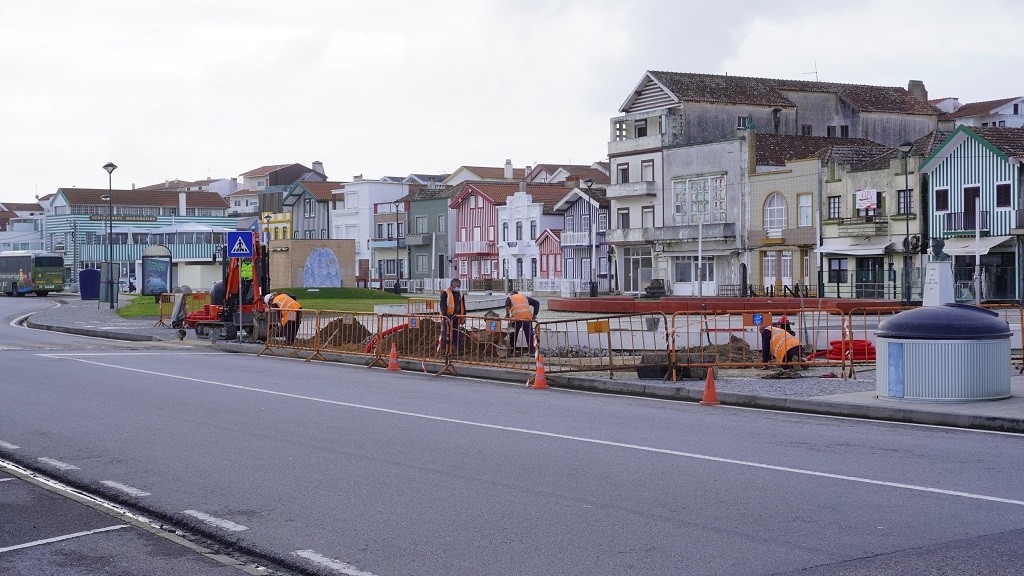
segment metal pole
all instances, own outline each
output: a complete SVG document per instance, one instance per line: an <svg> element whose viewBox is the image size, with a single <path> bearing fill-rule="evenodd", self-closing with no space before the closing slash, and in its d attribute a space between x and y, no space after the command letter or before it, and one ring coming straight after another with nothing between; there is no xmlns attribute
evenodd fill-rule
<svg viewBox="0 0 1024 576"><path fill-rule="evenodd" d="M108 223L107 246L107 261L108 283L108 289L109 309L115 309L115 296L113 283L112 238L112 194L108 198ZM108 190L112 193L112 173L108 173Z"/></svg>
<svg viewBox="0 0 1024 576"><path fill-rule="evenodd" d="M981 276L980 253L980 216L981 212L980 207L980 189L979 193L975 200L975 255L974 278L974 304L980 306L981 302Z"/></svg>
<svg viewBox="0 0 1024 576"><path fill-rule="evenodd" d="M395 220L396 227L395 228L396 253L396 280L394 289L394 293L397 295L401 293L400 286L401 275L400 260L400 250L399 227L399 217L398 213L399 207L399 202L394 203L396 217Z"/></svg>
<svg viewBox="0 0 1024 576"><path fill-rule="evenodd" d="M910 228L909 224L910 216L910 198L911 198L909 186L909 151L904 152L905 198L905 244L904 248L905 252L904 257L904 306L910 306L911 294L911 284Z"/></svg>

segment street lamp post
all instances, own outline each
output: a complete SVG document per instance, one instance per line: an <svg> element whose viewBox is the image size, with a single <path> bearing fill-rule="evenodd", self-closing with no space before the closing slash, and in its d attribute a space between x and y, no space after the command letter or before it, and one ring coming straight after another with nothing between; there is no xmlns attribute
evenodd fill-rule
<svg viewBox="0 0 1024 576"><path fill-rule="evenodd" d="M116 293L114 290L112 250L112 173L117 167L114 163L109 162L103 166L104 170L108 172L108 194L100 198L108 203L108 228L106 241L107 245L107 263L108 298L110 310L115 308Z"/></svg>
<svg viewBox="0 0 1024 576"><path fill-rule="evenodd" d="M904 269L903 306L909 307L911 299L911 266L912 262L910 253L911 247L910 235L911 199L911 192L909 186L909 154L914 144L908 141L897 146L902 155L904 165L903 167L905 179L904 196L904 213L905 229L904 252Z"/></svg>
<svg viewBox="0 0 1024 576"><path fill-rule="evenodd" d="M395 213L395 231L396 253L396 280L394 288L394 293L397 295L401 293L400 285L401 275L400 245L399 228L399 211L400 201L394 201Z"/></svg>
<svg viewBox="0 0 1024 576"><path fill-rule="evenodd" d="M590 297L597 297L598 293L598 286L596 272L596 225L595 221L598 216L598 211L593 210L594 206L592 194L593 179L587 178L581 182L586 186L588 195L588 204L587 208L592 216L588 219L589 225L591 255L590 262L591 266L590 277Z"/></svg>

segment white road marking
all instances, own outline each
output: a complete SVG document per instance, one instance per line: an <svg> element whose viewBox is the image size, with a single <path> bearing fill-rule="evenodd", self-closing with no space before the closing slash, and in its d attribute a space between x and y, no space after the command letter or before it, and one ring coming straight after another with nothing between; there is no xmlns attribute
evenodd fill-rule
<svg viewBox="0 0 1024 576"><path fill-rule="evenodd" d="M231 521L215 517L199 511L193 510L186 510L182 512L194 517L213 526L230 531L241 531L248 530L248 527L236 523Z"/></svg>
<svg viewBox="0 0 1024 576"><path fill-rule="evenodd" d="M7 547L0 548L0 553L42 545L80 537L130 527L126 524L122 524L98 529L70 534L26 543Z"/></svg>
<svg viewBox="0 0 1024 576"><path fill-rule="evenodd" d="M3 482L15 480L15 478L0 478L0 482Z"/></svg>
<svg viewBox="0 0 1024 576"><path fill-rule="evenodd" d="M434 421L528 434L605 446L615 447L714 462L859 483L1001 503L1024 506L1024 500L1012 499L938 488L802 469L673 450L569 435L437 416L332 400L227 383L116 365L66 356L69 360L111 368L246 391L384 413L419 418Z"/></svg>
<svg viewBox="0 0 1024 576"><path fill-rule="evenodd" d="M113 481L104 480L99 483L124 492L130 495L138 497L150 496L152 494L128 485Z"/></svg>
<svg viewBox="0 0 1024 576"><path fill-rule="evenodd" d="M14 450L19 449L20 447L16 445L4 441L0 441L0 447L7 449Z"/></svg>
<svg viewBox="0 0 1024 576"><path fill-rule="evenodd" d="M76 470L81 469L74 465L57 460L51 458L43 457L41 458L37 458L37 460L43 463L62 470Z"/></svg>
<svg viewBox="0 0 1024 576"><path fill-rule="evenodd" d="M334 571L347 576L375 576L373 573L361 570L347 563L324 556L312 550L300 550L292 553L317 565Z"/></svg>
<svg viewBox="0 0 1024 576"><path fill-rule="evenodd" d="M43 353L36 354L36 356L60 359L74 359L73 357L129 356L142 356L153 355L164 356L176 353L165 351L156 352L137 352L133 351L115 352L97 352L93 353L79 352ZM188 354L189 356L206 355L233 355L236 353L224 352L182 352L178 354ZM153 341L149 342L143 342L143 344L148 344L171 343L166 341ZM110 340L105 338L100 338L103 340Z"/></svg>

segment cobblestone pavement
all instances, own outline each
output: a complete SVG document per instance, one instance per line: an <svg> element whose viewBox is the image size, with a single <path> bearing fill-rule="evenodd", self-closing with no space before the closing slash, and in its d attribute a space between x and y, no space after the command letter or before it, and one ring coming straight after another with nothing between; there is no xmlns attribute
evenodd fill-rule
<svg viewBox="0 0 1024 576"><path fill-rule="evenodd" d="M778 379L765 378L772 372L767 370L722 368L718 371L715 386L719 399L726 404L815 412L932 424L997 429L1024 432L1024 377L1014 371L1011 380L1011 397L1005 400L974 402L922 402L879 399L875 392L875 376L872 367L858 368L856 378L845 379L826 376L833 368L814 368L797 372L796 378ZM28 323L32 327L103 337L147 341L173 341L179 339L179 332L167 326L157 326L155 317L123 319L107 306L70 295L51 296L54 307L32 314ZM705 390L704 380L683 380L676 382L642 379L634 372L593 372L555 377L568 387L669 398L700 399ZM542 307L541 321L585 317L577 314L548 311ZM495 370L480 374L498 380L518 380L522 373ZM254 345L240 345L237 351L254 352L261 348ZM185 331L186 340L196 340L193 330ZM469 299L486 296L469 295Z"/></svg>

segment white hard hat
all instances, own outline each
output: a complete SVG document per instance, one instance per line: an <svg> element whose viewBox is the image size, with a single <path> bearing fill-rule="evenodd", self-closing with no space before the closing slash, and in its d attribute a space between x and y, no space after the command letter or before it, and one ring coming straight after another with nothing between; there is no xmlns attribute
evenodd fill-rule
<svg viewBox="0 0 1024 576"><path fill-rule="evenodd" d="M268 293L264 298L264 300L265 304L270 305L274 295L273 293Z"/></svg>

